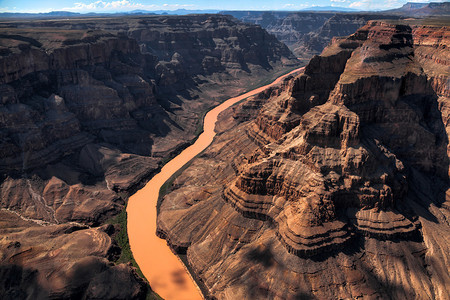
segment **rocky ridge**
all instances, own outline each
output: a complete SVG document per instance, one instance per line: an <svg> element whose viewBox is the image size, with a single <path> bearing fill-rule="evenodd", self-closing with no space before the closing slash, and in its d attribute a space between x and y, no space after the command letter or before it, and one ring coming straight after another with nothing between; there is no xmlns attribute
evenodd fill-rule
<svg viewBox="0 0 450 300"><path fill-rule="evenodd" d="M225 11L220 13L231 15L244 22L260 25L288 46L297 57L306 63L316 54L320 54L325 47L330 43L333 37L343 36L347 36L353 33L368 21L374 19L398 19L399 16L383 13L347 13L325 12L288 12L266 11Z"/></svg>
<svg viewBox="0 0 450 300"><path fill-rule="evenodd" d="M180 17L145 17L18 21L0 23L0 134L2 138L0 146L0 201L3 238L0 242L2 278L15 277L14 281L3 281L0 286L0 294L8 299L31 297L38 299L59 298L133 299L146 297L147 287L130 265L114 263L121 254L116 242L120 225L108 226L103 224L124 209L128 193L156 172L162 159L195 137L201 113L225 98L249 88L249 82L266 81L270 74L283 72L298 64L287 48L259 27L238 23L230 17L203 15ZM110 281L114 281L120 289L109 289Z"/></svg>
<svg viewBox="0 0 450 300"><path fill-rule="evenodd" d="M388 10L387 12L406 16L413 17L418 17L439 16L450 16L450 2L442 2L420 3L408 2L401 7L396 9Z"/></svg>
<svg viewBox="0 0 450 300"><path fill-rule="evenodd" d="M332 44L310 61L303 74L285 81L278 89L271 89L223 114L218 129L221 133L211 147L177 178L171 192L163 198L157 228L175 248L187 249L188 260L213 297L220 299L257 298L295 299L300 297L325 298L422 298L447 299L450 278L448 271L449 201L447 197L449 185L448 111L445 104L449 101L449 25L412 25L405 22L372 21L347 38L334 38Z"/></svg>

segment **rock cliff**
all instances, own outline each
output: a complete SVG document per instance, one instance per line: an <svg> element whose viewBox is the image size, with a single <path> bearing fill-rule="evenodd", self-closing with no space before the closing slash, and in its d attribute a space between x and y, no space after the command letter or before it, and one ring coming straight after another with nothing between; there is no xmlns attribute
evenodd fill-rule
<svg viewBox="0 0 450 300"><path fill-rule="evenodd" d="M256 298L294 299L303 298L333 299L338 298L390 298L399 299L418 298L447 299L449 292L449 197L449 109L450 72L448 44L450 40L449 24L417 25L405 22L371 21L347 38L335 38L322 54L313 58L302 74L284 81L279 88L270 89L224 113L217 129L221 132L213 145L175 180L172 191L163 198L157 228L174 247L187 249L188 261L214 297L219 299Z"/></svg>
<svg viewBox="0 0 450 300"><path fill-rule="evenodd" d="M158 16L154 17L100 18L0 22L0 205L2 217L0 251L0 278L0 298L13 299L31 297L36 299L63 298L129 299L146 297L147 287L130 265L113 263L121 256L116 241L120 225L106 226L105 222L123 210L129 193L146 180L157 170L162 160L194 138L203 112L217 103L298 65L288 48L258 26L242 24L227 16L199 15L182 17ZM118 288L109 288L112 281Z"/></svg>
<svg viewBox="0 0 450 300"><path fill-rule="evenodd" d="M421 18L431 16L450 16L450 4L447 2L442 2L420 3L408 2L401 7L396 9L388 10L387 12L404 16L413 17L417 17Z"/></svg>
<svg viewBox="0 0 450 300"><path fill-rule="evenodd" d="M368 21L374 19L398 19L399 17L392 14L382 13L347 13L325 12L288 12L266 11L224 11L223 14L228 14L233 16L244 22L260 25L288 46L297 57L306 63L316 54L320 54L325 47L330 43L333 37L350 35L363 25Z"/></svg>

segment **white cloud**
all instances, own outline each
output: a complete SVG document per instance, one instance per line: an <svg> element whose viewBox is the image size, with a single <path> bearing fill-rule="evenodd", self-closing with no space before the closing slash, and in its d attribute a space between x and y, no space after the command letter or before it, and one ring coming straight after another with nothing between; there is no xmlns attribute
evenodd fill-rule
<svg viewBox="0 0 450 300"><path fill-rule="evenodd" d="M116 9L137 9L142 8L143 5L139 3L134 3L127 0L124 0L107 2L99 0L94 2L88 3L76 2L73 7L64 8L64 10L85 11L109 10Z"/></svg>
<svg viewBox="0 0 450 300"><path fill-rule="evenodd" d="M344 3L349 2L349 0L329 0L332 2Z"/></svg>
<svg viewBox="0 0 450 300"><path fill-rule="evenodd" d="M422 3L429 2L443 2L447 0L408 0L408 2Z"/></svg>
<svg viewBox="0 0 450 300"><path fill-rule="evenodd" d="M407 2L418 2L422 3L435 2L442 2L447 0L391 0L361 0L352 3L347 7L363 10L385 10L389 9L398 8L402 6ZM339 2L344 0L329 0L333 2Z"/></svg>
<svg viewBox="0 0 450 300"><path fill-rule="evenodd" d="M17 9L17 7L12 8L14 9L8 9L4 11L0 11L0 12L4 12L21 13L47 13L52 11L59 10L57 9L52 8L38 9Z"/></svg>
<svg viewBox="0 0 450 300"><path fill-rule="evenodd" d="M309 6L307 5L310 3L296 4L288 3L281 6L285 9L293 10L298 9L304 8Z"/></svg>
<svg viewBox="0 0 450 300"><path fill-rule="evenodd" d="M363 0L355 2L354 2L349 5L350 8L354 8L364 10L384 10L393 8L397 8L401 6L402 6L404 1L398 0L386 0L382 1L376 0Z"/></svg>
<svg viewBox="0 0 450 300"><path fill-rule="evenodd" d="M369 1L370 0L364 0L360 1L354 2L349 5L350 8L360 8L364 6L367 6Z"/></svg>
<svg viewBox="0 0 450 300"><path fill-rule="evenodd" d="M107 1L99 0L94 2L88 3L76 2L73 7L69 7L63 8L63 10L76 11L80 11L84 12L91 11L93 12L98 11L102 12L109 11L126 11L138 9L143 10L157 10L161 9L168 10L174 10L174 9L194 7L196 5L188 4L168 4L158 5L152 4L148 5L137 2L132 2L128 0Z"/></svg>

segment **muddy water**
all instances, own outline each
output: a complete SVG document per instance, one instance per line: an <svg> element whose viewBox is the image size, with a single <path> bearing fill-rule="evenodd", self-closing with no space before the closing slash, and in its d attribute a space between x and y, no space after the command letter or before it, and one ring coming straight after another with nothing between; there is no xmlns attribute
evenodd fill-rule
<svg viewBox="0 0 450 300"><path fill-rule="evenodd" d="M183 264L167 245L165 240L159 238L155 235L157 214L156 207L160 188L174 173L207 147L212 141L215 135L215 125L219 113L236 103L250 96L257 94L272 85L278 84L284 77L302 70L303 67L278 78L272 83L241 95L227 100L207 113L204 120L204 130L194 144L187 148L163 167L160 173L156 175L140 190L130 197L127 209L128 219L128 233L130 244L134 257L151 286L153 290L166 300L174 299L187 300L202 299L202 295Z"/></svg>

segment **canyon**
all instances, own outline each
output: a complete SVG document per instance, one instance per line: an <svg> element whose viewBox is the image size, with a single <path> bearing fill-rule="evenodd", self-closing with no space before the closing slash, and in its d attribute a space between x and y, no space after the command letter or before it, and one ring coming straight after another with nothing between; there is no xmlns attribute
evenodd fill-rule
<svg viewBox="0 0 450 300"><path fill-rule="evenodd" d="M400 16L392 14L353 12L311 12L307 11L303 12L261 11L223 11L221 14L230 15L244 22L252 24L257 24L272 34L289 47L292 52L305 64L315 55L320 54L325 47L330 43L333 37L342 36L347 36L353 33L359 28L366 24L367 21L380 18L387 19L399 19Z"/></svg>
<svg viewBox="0 0 450 300"><path fill-rule="evenodd" d="M450 292L449 258L450 248L449 200L450 68L448 3L408 4L399 9L378 13L224 11L218 15L157 16L153 15L72 16L49 18L0 20L0 299L161 299L152 289L165 288L167 300L179 293L162 281L167 272L176 286L185 286L187 278L181 259L207 299L329 299L340 298L447 299ZM202 132L205 113L231 97L237 105L220 113L217 124L205 118L205 131L213 141L207 150L176 165L184 151ZM157 174L175 166L183 168L167 181L158 197L159 186L152 190L152 180L164 182ZM154 256L162 246L184 273L169 271L170 263ZM259 89L275 79L308 63L301 74L290 74L277 85ZM431 14L445 17L417 19ZM186 294L198 293L194 285Z"/></svg>
<svg viewBox="0 0 450 300"><path fill-rule="evenodd" d="M169 192L162 198L157 224L158 235L165 237L173 249L186 253L189 264L209 293L209 297L219 299L304 299L366 298L413 299L448 299L450 282L449 271L449 156L450 112L448 108L450 93L450 35L448 19L439 21L395 20L371 21L348 37L335 37L319 56L314 56L301 74L287 78L279 87L272 87L222 113L216 126L217 136L211 146L194 160L174 181Z"/></svg>
<svg viewBox="0 0 450 300"><path fill-rule="evenodd" d="M219 114L233 105L270 87L276 85L285 77L304 69L300 68L277 78L274 82L229 99L209 111L204 117L203 131L194 143L168 162L145 186L130 197L128 201L127 210L128 221L127 226L131 249L134 257L140 268L154 290L165 299L201 299L200 291L203 286L198 287L198 282L194 282L192 275L181 260L173 254L173 250L164 240L165 236L161 231L154 235L148 235L148 232L157 232L156 226L160 195L160 190L166 186L168 181L181 171L185 165L209 146L215 137L215 126ZM183 252L182 247L175 250ZM152 249L151 256L148 249Z"/></svg>
<svg viewBox="0 0 450 300"><path fill-rule="evenodd" d="M229 97L242 93L300 65L286 46L258 26L240 23L229 16L211 15L189 16L150 16L146 17L27 20L0 21L0 174L1 214L0 263L0 296L5 299L30 298L142 299L155 296L129 261L131 254L127 245L125 208L128 197L156 173L169 157L188 145L199 134L202 114Z"/></svg>
<svg viewBox="0 0 450 300"><path fill-rule="evenodd" d="M441 18L450 16L450 7L449 2L437 3L412 3L408 2L399 8L382 11L362 12L314 11L222 11L221 14L230 15L246 23L257 24L268 31L289 47L292 52L305 64L315 55L320 54L325 47L331 42L333 37L341 37L351 35L359 28L366 24L368 20L384 19L395 20L414 17L425 18Z"/></svg>

